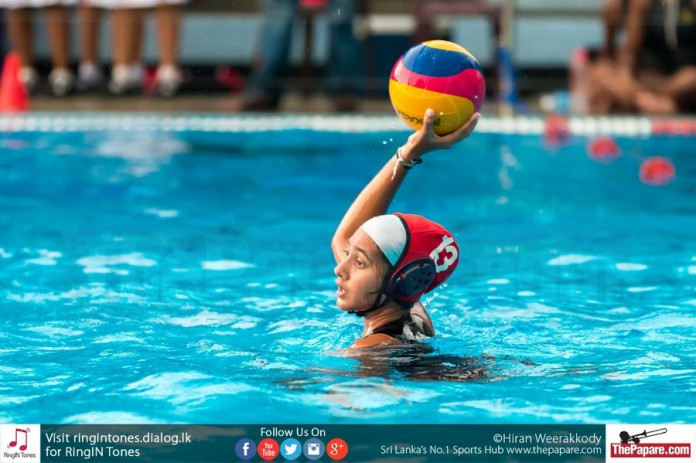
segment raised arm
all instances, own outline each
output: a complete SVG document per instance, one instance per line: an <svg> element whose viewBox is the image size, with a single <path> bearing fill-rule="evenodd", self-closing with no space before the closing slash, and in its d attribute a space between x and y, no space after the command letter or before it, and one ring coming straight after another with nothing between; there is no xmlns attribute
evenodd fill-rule
<svg viewBox="0 0 696 463"><path fill-rule="evenodd" d="M374 216L385 214L395 195L409 170L406 166L419 162L422 155L437 149L448 148L469 136L473 131L480 116L477 112L464 126L452 133L440 137L434 132L433 125L435 117L433 110L429 109L425 112L423 127L419 130L410 135L406 143L398 149L402 162L396 157L390 158L387 162L358 195L346 212L333 237L331 244L335 258L338 264L342 261L341 253L347 246L347 241L363 223Z"/></svg>

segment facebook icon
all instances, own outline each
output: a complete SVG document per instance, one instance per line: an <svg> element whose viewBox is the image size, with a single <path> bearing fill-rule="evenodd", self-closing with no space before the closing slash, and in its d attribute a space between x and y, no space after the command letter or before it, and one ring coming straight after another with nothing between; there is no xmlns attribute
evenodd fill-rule
<svg viewBox="0 0 696 463"><path fill-rule="evenodd" d="M247 438L243 438L238 441L235 447L236 455L242 460L250 460L255 456L256 452L256 445L254 441Z"/></svg>

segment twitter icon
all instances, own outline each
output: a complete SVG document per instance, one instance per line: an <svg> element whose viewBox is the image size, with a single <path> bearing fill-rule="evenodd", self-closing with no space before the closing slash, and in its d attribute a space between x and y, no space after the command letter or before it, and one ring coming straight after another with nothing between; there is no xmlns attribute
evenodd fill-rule
<svg viewBox="0 0 696 463"><path fill-rule="evenodd" d="M298 458L302 453L302 446L298 440L292 438L288 438L281 443L280 450L282 456L287 460L294 460Z"/></svg>

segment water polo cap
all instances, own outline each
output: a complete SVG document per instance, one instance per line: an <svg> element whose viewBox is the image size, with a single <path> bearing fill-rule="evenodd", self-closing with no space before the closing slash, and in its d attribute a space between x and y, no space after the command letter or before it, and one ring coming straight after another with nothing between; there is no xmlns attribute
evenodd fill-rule
<svg viewBox="0 0 696 463"><path fill-rule="evenodd" d="M414 303L420 299L421 295L430 291L446 280L458 265L459 248L451 233L438 224L418 215L395 213L388 215L380 215L366 221L361 227L377 245L393 267L392 273L388 277L383 287L383 292L393 300Z"/></svg>

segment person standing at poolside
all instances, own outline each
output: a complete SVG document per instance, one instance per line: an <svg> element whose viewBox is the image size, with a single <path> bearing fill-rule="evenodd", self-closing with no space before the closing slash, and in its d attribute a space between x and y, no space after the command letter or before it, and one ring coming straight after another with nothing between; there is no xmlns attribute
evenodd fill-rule
<svg viewBox="0 0 696 463"><path fill-rule="evenodd" d="M425 113L423 127L409 136L407 141L362 190L346 212L330 242L337 263L334 272L337 277L337 307L364 319L363 336L350 346L359 348L379 345L396 344L423 339L434 335L433 324L420 300L421 296L446 280L457 266L459 251L453 236L442 226L423 217L410 214L385 214L409 169L422 162L421 156L438 149L448 148L469 136L473 131L480 116L476 113L461 129L440 137L434 132L433 125L435 117L434 111L429 109Z"/></svg>
<svg viewBox="0 0 696 463"><path fill-rule="evenodd" d="M7 24L10 41L11 49L17 53L20 62L19 79L29 93L34 93L38 84L39 77L34 65L34 14L37 9L43 10L51 53L51 61L52 69L48 77L51 90L56 96L62 96L67 94L71 91L74 84L74 77L70 67L70 45L69 22L70 8L76 4L78 0L0 0L0 7L7 7Z"/></svg>
<svg viewBox="0 0 696 463"><path fill-rule="evenodd" d="M243 105L244 111L273 111L278 109L284 89L280 82L282 74L290 64L292 35L295 21L304 14L306 18L321 12L326 13L329 29L329 55L326 68L325 89L331 98L334 110L341 112L350 112L355 111L364 76L364 46L358 30L354 24L360 14L362 2L358 0L258 0L259 8L264 14L265 21L254 61L253 71L249 78Z"/></svg>
<svg viewBox="0 0 696 463"><path fill-rule="evenodd" d="M597 114L616 112L637 112L647 114L672 114L680 112L696 112L696 0L633 0L623 3L611 2L614 10L625 11L625 41L612 60L601 60L592 67L588 95L591 111Z"/></svg>
<svg viewBox="0 0 696 463"><path fill-rule="evenodd" d="M106 8L111 10L112 18L112 33L113 65L110 82L108 86L111 93L118 95L140 91L143 83L143 75L142 52L145 14L150 10L154 9L156 16L156 34L158 46L159 61L155 77L155 89L161 96L170 97L175 95L181 83L181 74L178 63L181 28L181 10L188 0L83 0L93 8Z"/></svg>

